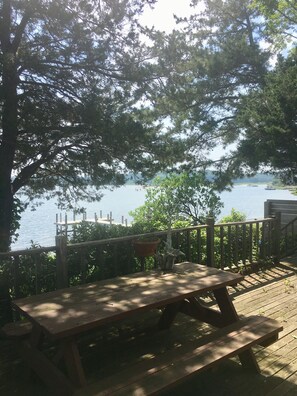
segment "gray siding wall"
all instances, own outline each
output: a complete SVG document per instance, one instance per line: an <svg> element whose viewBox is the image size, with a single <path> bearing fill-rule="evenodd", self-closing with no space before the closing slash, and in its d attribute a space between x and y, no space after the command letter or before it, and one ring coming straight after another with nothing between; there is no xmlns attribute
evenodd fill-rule
<svg viewBox="0 0 297 396"><path fill-rule="evenodd" d="M280 212L281 214L281 224L282 228L284 226L297 217L297 200L278 200L268 199L264 204L264 216L265 218L273 216L276 212Z"/></svg>

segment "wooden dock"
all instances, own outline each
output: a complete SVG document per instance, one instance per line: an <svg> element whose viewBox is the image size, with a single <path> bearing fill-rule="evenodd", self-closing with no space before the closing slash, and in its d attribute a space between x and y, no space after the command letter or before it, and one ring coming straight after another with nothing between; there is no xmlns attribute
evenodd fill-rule
<svg viewBox="0 0 297 396"><path fill-rule="evenodd" d="M108 226L117 225L128 226L128 220L123 216L121 216L121 222L116 222L111 211L104 218L101 211L99 211L99 217L95 211L93 218L87 218L87 212L83 212L79 218L77 216L75 212L73 212L72 219L73 220L69 220L69 216L66 214L62 215L62 213L56 215L56 220L54 224L56 225L56 235L60 235L62 234L67 235L68 233L73 231L73 227L80 224L84 222L91 224L100 224Z"/></svg>
<svg viewBox="0 0 297 396"><path fill-rule="evenodd" d="M166 396L233 396L280 396L297 396L297 255L283 261L277 266L246 276L243 282L230 290L232 294L237 311L243 315L263 315L276 319L283 325L284 329L278 341L265 349L258 346L255 350L262 374L255 374L244 371L236 358L221 364L218 368L198 375L167 393ZM81 341L80 348L84 366L90 378L107 377L111 371L120 369L128 365L131 367L144 359L148 359L165 349L177 348L181 345L194 342L212 329L180 314L172 327L169 331L157 331L155 324L159 313L155 310L148 315L140 316L137 321L126 321L117 326L107 326L102 332L88 335ZM24 396L50 396L51 394L36 377L28 377L26 370L17 352L17 348L13 348L10 342L2 340L0 344L0 393L6 396L15 395ZM207 304L213 305L212 300L206 297ZM104 354L105 358L103 366L100 354ZM110 356L109 364L106 363L106 356Z"/></svg>

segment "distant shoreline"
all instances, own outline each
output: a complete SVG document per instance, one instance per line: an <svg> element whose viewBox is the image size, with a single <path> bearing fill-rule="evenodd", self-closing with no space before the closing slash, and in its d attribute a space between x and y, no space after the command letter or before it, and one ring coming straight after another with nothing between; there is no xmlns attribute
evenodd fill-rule
<svg viewBox="0 0 297 396"><path fill-rule="evenodd" d="M270 183L264 182L249 182L251 183L243 182L234 182L234 185L239 186L243 186L245 185L249 187L257 187L270 186L274 188L272 189L279 190L285 190L290 191L293 195L297 195L297 185L275 185Z"/></svg>

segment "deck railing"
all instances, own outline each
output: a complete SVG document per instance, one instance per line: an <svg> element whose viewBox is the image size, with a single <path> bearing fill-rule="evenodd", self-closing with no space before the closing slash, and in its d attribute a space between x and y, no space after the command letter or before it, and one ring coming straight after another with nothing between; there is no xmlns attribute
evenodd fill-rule
<svg viewBox="0 0 297 396"><path fill-rule="evenodd" d="M296 251L297 247L297 217L295 217L295 218L283 227L282 227L280 231L281 235L281 239L280 252L281 256L284 257Z"/></svg>
<svg viewBox="0 0 297 396"><path fill-rule="evenodd" d="M139 260L134 254L132 241L140 235L132 235L123 237L69 244L64 236L56 236L56 246L29 249L0 253L0 270L3 278L15 297L41 292L75 283L83 282L99 278L105 278L152 267L154 263L154 259ZM249 221L217 224L210 217L205 225L196 226L172 230L173 245L185 253L184 259L220 268L240 268L265 260L277 260L279 256L280 235L279 226L277 218L268 218ZM148 234L147 235L160 237L162 241L166 239L166 231L161 231ZM30 286L26 283L31 278Z"/></svg>
<svg viewBox="0 0 297 396"><path fill-rule="evenodd" d="M55 289L153 268L156 264L155 257L140 259L135 256L132 242L141 235L131 235L124 237L75 243L68 243L67 238L63 236L56 236L56 245L52 246L13 251L6 253L0 253L0 322L4 311L7 318L10 314L7 305L8 299L23 297L29 295L50 291ZM223 269L232 269L241 271L255 264L266 262L278 262L280 255L280 245L284 253L284 246L289 246L290 235L296 235L296 224L289 226L290 232L286 231L287 238L281 240L280 215L273 218L258 219L249 221L215 224L213 219L209 218L205 225L176 229L172 230L173 246L181 250L185 256L181 259L199 263ZM167 231L161 231L144 235L158 236L162 241L166 240ZM163 241L159 246L162 250Z"/></svg>

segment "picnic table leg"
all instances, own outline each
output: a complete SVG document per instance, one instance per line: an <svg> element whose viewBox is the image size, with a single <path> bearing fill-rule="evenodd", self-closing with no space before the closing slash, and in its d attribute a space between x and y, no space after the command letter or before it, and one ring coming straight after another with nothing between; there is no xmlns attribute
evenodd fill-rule
<svg viewBox="0 0 297 396"><path fill-rule="evenodd" d="M179 311L182 301L180 302L172 303L167 305L163 311L158 324L159 329L162 330L169 329Z"/></svg>
<svg viewBox="0 0 297 396"><path fill-rule="evenodd" d="M254 354L251 348L239 354L238 356L243 367L248 370L253 372L260 373L261 371L259 366L257 362Z"/></svg>
<svg viewBox="0 0 297 396"><path fill-rule="evenodd" d="M41 349L44 338L44 334L40 326L33 325L30 340L26 340L21 343L20 348L20 354L24 359L27 364L28 369L32 370L37 373L44 382L50 387L55 390L55 394L58 396L68 396L72 395L74 390L72 385L66 377L46 356L40 349Z"/></svg>
<svg viewBox="0 0 297 396"><path fill-rule="evenodd" d="M228 289L224 287L213 291L215 297L218 305L222 314L224 325L227 325L233 323L239 319L238 315L233 304L230 296L227 290Z"/></svg>
<svg viewBox="0 0 297 396"><path fill-rule="evenodd" d="M226 325L233 323L239 320L239 318L230 296L228 292L226 287L224 287L213 291L218 305L222 314L225 326ZM243 367L247 369L255 372L260 373L260 369L253 352L252 349L250 349L243 352L238 355L240 360Z"/></svg>
<svg viewBox="0 0 297 396"><path fill-rule="evenodd" d="M34 325L33 324L32 330L30 336L30 344L34 347L40 349L44 340L44 334L40 326Z"/></svg>
<svg viewBox="0 0 297 396"><path fill-rule="evenodd" d="M35 324L32 326L31 335L30 333L29 343L31 347L38 350L41 349L44 339L44 334L41 328ZM31 366L32 365L27 365L25 369L26 370L26 374L29 378L33 373L33 370ZM21 350L23 350L22 347Z"/></svg>
<svg viewBox="0 0 297 396"><path fill-rule="evenodd" d="M216 327L221 327L225 326L225 322L223 321L223 317L221 313L213 309L206 306L197 299L197 297L192 297L183 301L180 307L180 312L181 312L203 322L210 324Z"/></svg>
<svg viewBox="0 0 297 396"><path fill-rule="evenodd" d="M75 340L71 339L68 339L63 341L62 345L61 345L66 366L69 377L74 384L79 387L83 387L86 383L85 374L82 366L81 361L80 355Z"/></svg>

